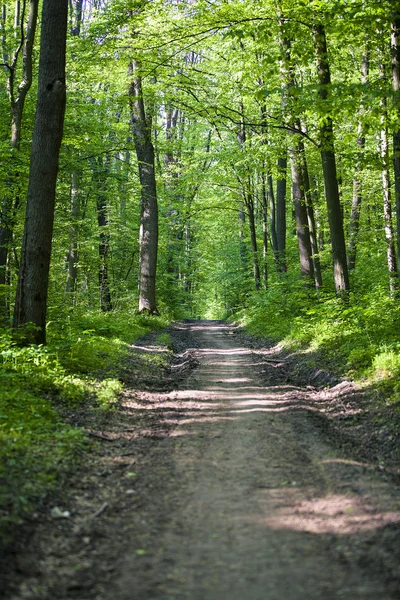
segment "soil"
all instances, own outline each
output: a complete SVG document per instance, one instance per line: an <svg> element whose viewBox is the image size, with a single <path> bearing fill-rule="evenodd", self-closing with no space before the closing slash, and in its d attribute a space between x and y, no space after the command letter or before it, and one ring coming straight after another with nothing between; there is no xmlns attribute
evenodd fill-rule
<svg viewBox="0 0 400 600"><path fill-rule="evenodd" d="M125 370L126 387L115 410L107 413L91 410L64 414L71 422L85 427L94 443L91 453L42 512L33 516L32 526L23 528L10 556L3 585L6 600L228 600L398 599L400 595L400 518L399 417L392 407L387 407L350 382L340 382L307 367L297 356L285 354L279 346L264 346L242 335L237 328L218 321L178 323L169 329L174 351L167 368L162 361L145 362L146 357L169 352L157 346L155 334L134 345Z"/></svg>

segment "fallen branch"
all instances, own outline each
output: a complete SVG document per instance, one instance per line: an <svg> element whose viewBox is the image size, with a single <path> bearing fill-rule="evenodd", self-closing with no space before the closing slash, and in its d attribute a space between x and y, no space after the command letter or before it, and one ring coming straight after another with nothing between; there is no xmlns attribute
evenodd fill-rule
<svg viewBox="0 0 400 600"><path fill-rule="evenodd" d="M108 507L108 503L106 502L102 504L102 505L95 513L90 516L89 515L89 519L93 519L97 517Z"/></svg>

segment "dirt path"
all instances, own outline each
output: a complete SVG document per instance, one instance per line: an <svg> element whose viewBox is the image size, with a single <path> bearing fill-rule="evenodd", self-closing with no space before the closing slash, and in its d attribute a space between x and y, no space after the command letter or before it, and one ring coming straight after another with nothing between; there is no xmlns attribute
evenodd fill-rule
<svg viewBox="0 0 400 600"><path fill-rule="evenodd" d="M126 392L118 421L108 426L107 440L102 444L101 471L71 485L73 523L47 521L31 541L39 557L33 573L23 573L27 557L20 559L22 575L11 599L18 600L23 598L99 600L229 600L398 599L400 595L400 488L396 486L394 469L379 469L379 465L360 461L356 450L354 457L327 433L323 413L332 397L345 404L346 385L329 392L288 384L287 367L272 350L252 350L242 344L230 327L218 322L202 322L181 326L193 349L182 352L176 367L182 382L174 389L166 392L150 390ZM138 414L143 416L141 435L129 423L137 423ZM185 363L198 364L185 375ZM96 506L104 509L97 515L93 512Z"/></svg>

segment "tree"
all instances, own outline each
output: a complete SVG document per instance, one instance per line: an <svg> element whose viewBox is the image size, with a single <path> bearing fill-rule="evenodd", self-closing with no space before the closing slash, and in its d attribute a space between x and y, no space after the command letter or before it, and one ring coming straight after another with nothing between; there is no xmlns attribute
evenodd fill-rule
<svg viewBox="0 0 400 600"><path fill-rule="evenodd" d="M151 137L151 114L146 115L143 95L142 80L139 61L133 60L129 66L129 74L131 78L129 93L132 131L138 163L139 175L141 187L140 232L139 244L140 248L139 269L139 312L147 312L151 314L157 312L156 299L156 278L158 243L158 216L157 189L155 175L155 158L154 149Z"/></svg>
<svg viewBox="0 0 400 600"><path fill-rule="evenodd" d="M7 6L4 2L1 11L1 35L3 66L7 74L7 92L11 113L11 123L10 142L14 161L20 149L22 134L23 115L27 96L33 82L33 53L37 22L39 0L30 0L28 18L26 20L26 2L23 3L21 12L20 2L15 2L14 24L15 32L18 44L11 57L7 35ZM6 273L10 246L20 201L20 187L19 176L13 163L8 174L7 191L1 203L0 220L0 286L6 284ZM8 317L8 309L5 291L0 296L0 316ZM21 50L22 52L22 77L17 87L17 79L20 69Z"/></svg>
<svg viewBox="0 0 400 600"><path fill-rule="evenodd" d="M334 270L334 280L336 292L340 294L349 291L350 287L348 275L343 220L341 211L334 145L333 122L328 110L325 109L320 118L320 125L319 129L320 135L321 155L325 189L325 196L327 205L329 226L332 246L332 254ZM316 24L313 29L316 56L318 65L319 96L323 105L327 103L331 79L325 31L323 24Z"/></svg>
<svg viewBox="0 0 400 600"><path fill-rule="evenodd" d="M57 178L59 163L59 153L62 139L66 97L66 88L65 71L68 0L44 0L42 11L42 28L41 33L37 103L32 145L24 234L14 313L13 327L17 328L31 322L37 327L32 337L37 344L44 344L46 340L46 319L48 286Z"/></svg>
<svg viewBox="0 0 400 600"><path fill-rule="evenodd" d="M397 125L393 134L393 149L394 171L395 195L395 199L397 223L397 272L400 273L400 11L393 13L393 19L391 27L391 42L392 64L392 78L394 97L394 106L396 113L397 121Z"/></svg>

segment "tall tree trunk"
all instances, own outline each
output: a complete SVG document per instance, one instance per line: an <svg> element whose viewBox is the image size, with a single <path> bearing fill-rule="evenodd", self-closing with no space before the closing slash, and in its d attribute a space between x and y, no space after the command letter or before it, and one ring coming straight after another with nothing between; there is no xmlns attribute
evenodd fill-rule
<svg viewBox="0 0 400 600"><path fill-rule="evenodd" d="M287 231L286 214L287 172L288 154L287 143L286 139L282 142L281 155L278 159L277 170L276 199L276 229L278 252L278 271L283 272L287 272L286 253L286 235ZM285 30L285 20L280 18L279 23L280 28L279 35L280 57L279 63L280 67L280 80L284 91L281 100L281 105L283 117L287 116L288 108L288 99L290 95L289 91L294 82L293 68L291 62L291 41L287 36Z"/></svg>
<svg viewBox="0 0 400 600"><path fill-rule="evenodd" d="M69 301L74 304L78 278L79 242L80 225L81 207L81 173L76 169L71 176L70 228L69 237L70 241L67 259L67 277L65 290ZM70 34L76 37L80 36L83 12L83 0L70 0L70 18L71 22L70 29Z"/></svg>
<svg viewBox="0 0 400 600"><path fill-rule="evenodd" d="M109 241L109 227L107 197L107 180L110 164L110 158L107 154L104 163L101 157L94 161L94 169L93 173L96 186L96 197L97 219L99 230L99 285L100 307L103 312L107 312L112 310L112 304L109 280L108 262L110 242Z"/></svg>
<svg viewBox="0 0 400 600"><path fill-rule="evenodd" d="M253 197L250 191L244 194L245 204L247 211L249 222L250 236L252 252L253 272L254 282L256 290L260 290L260 271L258 253L256 230L255 218L254 203Z"/></svg>
<svg viewBox="0 0 400 600"><path fill-rule="evenodd" d="M386 97L381 98L381 107L382 111L381 118L380 147L380 151L382 167L382 183L383 199L385 236L387 251L387 260L389 276L389 284L390 290L393 294L397 290L398 286L397 268L395 248L392 220L391 193L389 166L389 145L387 127L387 106ZM381 65L381 76L384 76L384 69Z"/></svg>
<svg viewBox="0 0 400 600"><path fill-rule="evenodd" d="M317 233L316 223L313 204L310 181L307 162L303 140L299 140L299 149L301 153L302 175L304 190L304 194L306 202L306 208L310 241L314 273L315 285L316 289L320 289L322 286L322 275L319 255Z"/></svg>
<svg viewBox="0 0 400 600"><path fill-rule="evenodd" d="M74 172L71 177L71 190L70 195L71 199L70 212L70 244L67 259L67 269L66 292L74 301L74 296L76 291L78 272L78 261L79 259L78 244L80 225L81 197L80 185L81 183L80 178L76 172Z"/></svg>
<svg viewBox="0 0 400 600"><path fill-rule="evenodd" d="M278 244L276 229L276 209L274 193L272 175L268 172L267 179L267 196L269 200L270 216L270 227L272 247L273 252L275 260L277 265L279 265ZM279 272L279 266L278 269Z"/></svg>
<svg viewBox="0 0 400 600"><path fill-rule="evenodd" d="M268 210L267 193L265 177L264 173L262 173L262 190L261 194L262 200L262 212L263 234L263 255L262 276L264 289L268 289L268 266L267 262L268 246Z"/></svg>
<svg viewBox="0 0 400 600"><path fill-rule="evenodd" d="M13 322L14 329L31 321L36 327L32 337L37 344L44 344L46 340L46 319L48 284L53 228L56 187L59 161L59 153L62 139L66 99L65 68L68 0L43 0L38 86L38 95L32 145L25 224Z"/></svg>
<svg viewBox="0 0 400 600"><path fill-rule="evenodd" d="M301 273L305 280L308 286L314 278L314 268L312 258L312 253L309 230L306 204L306 200L304 192L304 185L300 151L298 146L290 151L291 158L292 190L296 223L296 230L298 242Z"/></svg>
<svg viewBox="0 0 400 600"><path fill-rule="evenodd" d="M242 189L242 194L248 218L250 233L250 237L252 253L253 273L254 282L256 290L260 290L260 282L261 280L258 254L256 230L256 223L254 205L253 189L250 170L247 164L244 169L244 176L240 177L236 171L236 175L238 182ZM245 145L247 136L245 124L243 101L240 104L241 119L240 128L238 134L238 142L243 151L245 150Z"/></svg>
<svg viewBox="0 0 400 600"><path fill-rule="evenodd" d="M247 270L247 250L245 241L244 237L245 215L244 209L243 202L240 202L239 207L238 213L239 231L239 251L241 262L242 267L244 272L248 271Z"/></svg>
<svg viewBox="0 0 400 600"><path fill-rule="evenodd" d="M350 221L348 251L348 267L349 271L354 270L356 262L357 245L358 235L360 224L360 217L362 198L362 183L360 175L363 159L363 151L365 147L365 140L364 129L362 121L362 117L364 113L364 105L362 101L360 108L359 115L360 115L358 127L357 148L357 153L353 183L353 194ZM362 58L362 66L361 82L364 86L367 82L369 66L369 53L365 51Z"/></svg>
<svg viewBox="0 0 400 600"><path fill-rule="evenodd" d="M400 120L400 11L393 14L391 42L392 58L392 77L394 96L394 107L396 111L399 122ZM394 177L395 189L396 223L397 221L397 261L398 259L397 270L400 274L400 128L399 124L393 134Z"/></svg>
<svg viewBox="0 0 400 600"><path fill-rule="evenodd" d="M72 36L80 36L83 17L83 0L70 0L71 8L70 12L71 20L71 24L70 31Z"/></svg>
<svg viewBox="0 0 400 600"><path fill-rule="evenodd" d="M326 199L331 240L334 272L334 281L336 292L340 294L346 293L350 289L347 266L345 240L336 166L334 145L333 122L327 111L320 118L320 133L321 155ZM328 99L328 91L331 85L331 80L327 49L325 30L323 25L319 24L314 27L314 38L315 48L318 65L319 95L324 104Z"/></svg>
<svg viewBox="0 0 400 600"><path fill-rule="evenodd" d="M31 0L29 4L29 11L26 29L24 24L25 14L25 2L21 14L19 2L16 4L14 22L15 28L20 27L21 35L20 43L23 49L22 62L22 78L16 90L16 78L20 53L18 49L10 60L6 50L7 45L6 32L6 7L4 3L1 18L1 32L3 51L3 66L7 73L7 89L11 112L11 148L14 154L19 153L22 134L22 124L23 114L26 98L32 83L33 66L32 65L33 49L37 23L39 0ZM7 263L20 201L18 192L13 195L9 193L3 199L0 211L0 286L7 286ZM4 290L0 295L0 318L9 318L9 312L6 292ZM11 166L12 172L9 179L9 190L18 189L18 184L16 185L19 176L13 163Z"/></svg>
<svg viewBox="0 0 400 600"><path fill-rule="evenodd" d="M129 73L133 78L129 90L132 129L138 164L141 192L140 236L139 241L140 250L139 267L139 299L138 308L140 312L156 313L156 275L158 244L158 213L157 194L155 174L155 160L154 149L151 137L151 120L146 117L140 71L140 64L135 59L129 66Z"/></svg>
<svg viewBox="0 0 400 600"><path fill-rule="evenodd" d="M277 238L278 260L279 269L282 273L287 271L286 256L286 199L287 177L287 157L285 156L278 159L278 175L276 187L276 232Z"/></svg>

